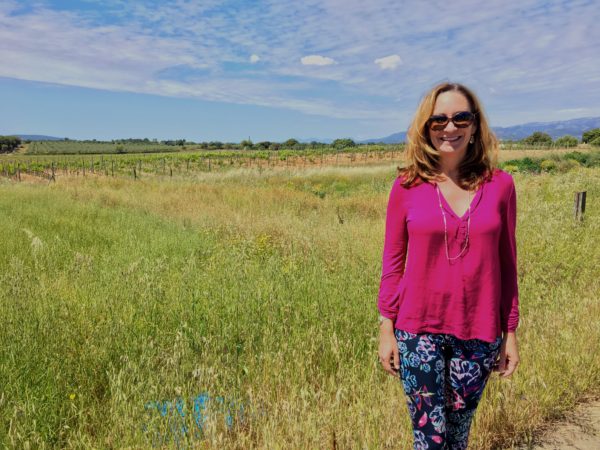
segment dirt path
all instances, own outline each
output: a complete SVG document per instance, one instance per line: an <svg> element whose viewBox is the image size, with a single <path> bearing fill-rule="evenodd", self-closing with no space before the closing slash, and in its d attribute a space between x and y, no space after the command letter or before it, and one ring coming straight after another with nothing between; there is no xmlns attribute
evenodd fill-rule
<svg viewBox="0 0 600 450"><path fill-rule="evenodd" d="M547 431L535 440L536 444L532 446L524 446L518 447L518 450L600 450L600 399L595 401L579 405L564 421L556 423L552 423L547 426Z"/></svg>

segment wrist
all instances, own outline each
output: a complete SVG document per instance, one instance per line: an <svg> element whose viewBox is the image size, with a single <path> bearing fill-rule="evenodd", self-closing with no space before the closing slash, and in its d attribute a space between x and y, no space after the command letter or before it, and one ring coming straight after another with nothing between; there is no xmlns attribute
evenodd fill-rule
<svg viewBox="0 0 600 450"><path fill-rule="evenodd" d="M394 325L393 320L380 314L379 319L379 326L381 330L388 330L393 331Z"/></svg>

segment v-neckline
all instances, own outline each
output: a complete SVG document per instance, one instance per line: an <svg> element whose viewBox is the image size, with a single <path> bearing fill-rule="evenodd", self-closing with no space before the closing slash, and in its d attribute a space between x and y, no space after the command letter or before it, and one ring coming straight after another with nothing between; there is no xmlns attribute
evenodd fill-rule
<svg viewBox="0 0 600 450"><path fill-rule="evenodd" d="M479 203L485 182L481 185L473 197L469 206L462 215L461 217L455 212L446 199L442 191L439 187L437 183L434 183L434 190L439 190L440 197L442 202L442 206L451 214L457 219L462 220L466 217L469 212L469 209L471 210L471 215Z"/></svg>

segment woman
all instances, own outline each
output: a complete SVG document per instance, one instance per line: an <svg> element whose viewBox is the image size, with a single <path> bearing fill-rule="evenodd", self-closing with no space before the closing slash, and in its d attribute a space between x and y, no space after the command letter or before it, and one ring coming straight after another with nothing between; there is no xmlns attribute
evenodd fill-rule
<svg viewBox="0 0 600 450"><path fill-rule="evenodd" d="M472 91L460 84L444 83L432 89L421 101L408 134L407 167L402 169L391 190L387 212L382 275L378 303L380 314L379 358L386 371L402 379L413 427L414 449L466 449L472 419L490 373L494 369L507 378L514 372L519 361L516 333L518 322L518 291L516 267L516 194L512 176L494 167L498 142L489 127L479 101Z"/></svg>

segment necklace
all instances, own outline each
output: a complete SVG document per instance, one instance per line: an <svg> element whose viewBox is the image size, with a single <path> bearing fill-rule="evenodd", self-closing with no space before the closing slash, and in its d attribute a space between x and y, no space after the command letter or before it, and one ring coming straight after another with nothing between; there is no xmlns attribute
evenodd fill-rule
<svg viewBox="0 0 600 450"><path fill-rule="evenodd" d="M468 211L467 228L467 232L465 242L462 249L458 255L453 257L449 257L449 252L447 230L447 225L446 216L442 204L440 191L439 186L436 182L436 190L437 192L440 210L441 210L444 224L444 230L445 246L446 256L449 261L455 260L462 256L468 246L470 226L471 210L471 194L469 190L468 194Z"/></svg>

